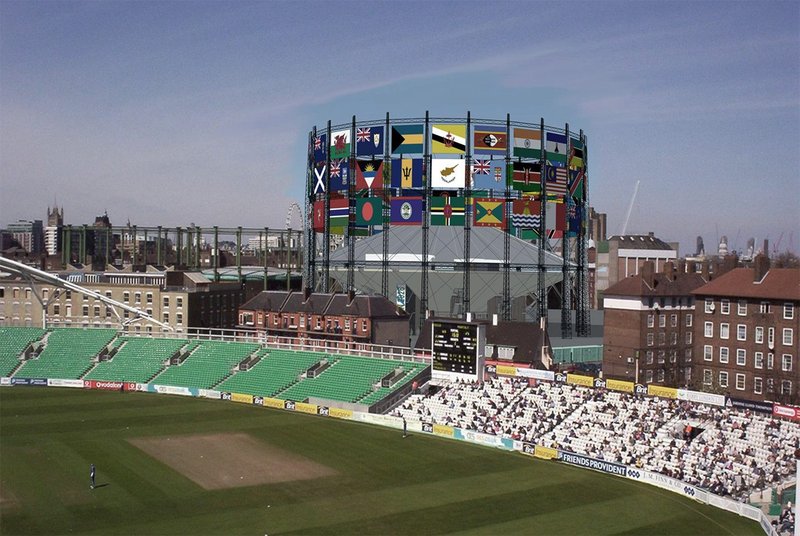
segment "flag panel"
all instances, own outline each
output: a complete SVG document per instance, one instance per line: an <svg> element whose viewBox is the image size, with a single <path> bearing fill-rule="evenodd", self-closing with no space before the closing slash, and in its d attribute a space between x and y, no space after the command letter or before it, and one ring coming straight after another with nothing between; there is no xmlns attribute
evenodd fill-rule
<svg viewBox="0 0 800 536"><path fill-rule="evenodd" d="M396 197L391 199L390 203L391 215L390 220L392 225L422 225L422 219L423 201L422 197Z"/></svg>
<svg viewBox="0 0 800 536"><path fill-rule="evenodd" d="M511 222L514 227L520 229L534 229L538 230L541 223L541 201L529 197L512 201L512 209Z"/></svg>
<svg viewBox="0 0 800 536"><path fill-rule="evenodd" d="M313 190L313 194L325 193L326 189L325 182L325 178L327 166L322 163L318 163L315 167L313 171L314 171L315 180Z"/></svg>
<svg viewBox="0 0 800 536"><path fill-rule="evenodd" d="M423 175L423 161L420 157L415 159L409 158L398 158L392 159L391 166L391 188L410 189L422 188L424 186Z"/></svg>
<svg viewBox="0 0 800 536"><path fill-rule="evenodd" d="M473 154L505 154L508 145L506 133L504 129L493 126L482 126L478 125L474 127L473 136Z"/></svg>
<svg viewBox="0 0 800 536"><path fill-rule="evenodd" d="M363 226L369 226L380 225L383 223L381 199L376 197L369 197L365 198L360 198L356 199L356 225Z"/></svg>
<svg viewBox="0 0 800 536"><path fill-rule="evenodd" d="M541 164L538 162L514 162L512 168L512 187L517 190L529 195L536 195L541 194Z"/></svg>
<svg viewBox="0 0 800 536"><path fill-rule="evenodd" d="M573 169L579 169L583 167L584 151L584 145L582 141L577 139L570 139L569 167Z"/></svg>
<svg viewBox="0 0 800 536"><path fill-rule="evenodd" d="M567 181L568 169L561 167L556 167L548 165L546 168L546 191L548 199L562 201L567 192Z"/></svg>
<svg viewBox="0 0 800 536"><path fill-rule="evenodd" d="M453 190L465 187L466 178L465 171L465 164L464 160L456 159L444 159L432 158L431 163L431 188Z"/></svg>
<svg viewBox="0 0 800 536"><path fill-rule="evenodd" d="M483 226L488 227L503 227L505 223L505 208L503 199L481 198L474 198L474 219L473 224L477 227Z"/></svg>
<svg viewBox="0 0 800 536"><path fill-rule="evenodd" d="M350 177L349 176L349 161L346 159L340 159L338 160L332 160L330 164L329 183L330 191L341 191L348 190Z"/></svg>
<svg viewBox="0 0 800 536"><path fill-rule="evenodd" d="M380 126L374 126L372 127L359 127L356 131L356 154L360 156L384 155L384 127Z"/></svg>
<svg viewBox="0 0 800 536"><path fill-rule="evenodd" d="M400 125L392 126L392 138L391 140L392 154L419 154L423 153L423 140L424 126L420 124L416 125Z"/></svg>
<svg viewBox="0 0 800 536"><path fill-rule="evenodd" d="M326 161L327 157L327 134L320 134L313 138L314 159L315 163L321 163Z"/></svg>
<svg viewBox="0 0 800 536"><path fill-rule="evenodd" d="M465 221L465 197L443 196L432 197L430 201L431 205L430 211L431 215L431 225L463 226Z"/></svg>
<svg viewBox="0 0 800 536"><path fill-rule="evenodd" d="M333 233L333 229L345 228L348 226L349 216L349 200L346 198L334 198L329 200L329 227ZM342 233L334 233L338 235Z"/></svg>
<svg viewBox="0 0 800 536"><path fill-rule="evenodd" d="M331 136L330 153L331 159L337 159L348 158L350 155L350 130L342 130L340 131L332 132Z"/></svg>
<svg viewBox="0 0 800 536"><path fill-rule="evenodd" d="M464 154L466 149L466 125L442 124L433 124L431 132L431 152L439 154Z"/></svg>
<svg viewBox="0 0 800 536"><path fill-rule="evenodd" d="M362 161L357 161L356 176L356 190L372 189L375 190L383 188L383 161L379 160L369 161Z"/></svg>
<svg viewBox="0 0 800 536"><path fill-rule="evenodd" d="M547 158L549 162L556 163L565 164L567 157L567 139L565 135L547 131L546 136L547 143L546 144Z"/></svg>
<svg viewBox="0 0 800 536"><path fill-rule="evenodd" d="M325 220L324 200L319 200L314 202L313 207L313 228L315 232L324 232Z"/></svg>
<svg viewBox="0 0 800 536"><path fill-rule="evenodd" d="M513 156L525 158L533 158L537 159L541 158L541 131L521 128L514 128L514 135Z"/></svg>

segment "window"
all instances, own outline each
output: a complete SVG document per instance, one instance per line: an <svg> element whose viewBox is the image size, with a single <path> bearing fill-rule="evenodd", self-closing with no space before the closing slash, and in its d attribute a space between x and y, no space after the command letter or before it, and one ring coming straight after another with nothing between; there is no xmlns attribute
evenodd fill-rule
<svg viewBox="0 0 800 536"><path fill-rule="evenodd" d="M134 295L135 302L136 304L140 304L141 302L141 292L137 291Z"/></svg>
<svg viewBox="0 0 800 536"><path fill-rule="evenodd" d="M766 302L762 301L761 303L760 301L759 311L760 313L765 314L771 312L771 308L768 302Z"/></svg>
<svg viewBox="0 0 800 536"><path fill-rule="evenodd" d="M772 370L774 366L774 354L772 353L768 353L767 356L767 368L768 370Z"/></svg>
<svg viewBox="0 0 800 536"><path fill-rule="evenodd" d="M657 363L660 364L664 364L665 362L665 351L663 350L659 350L657 356Z"/></svg>
<svg viewBox="0 0 800 536"><path fill-rule="evenodd" d="M773 393L774 391L774 380L773 378L769 378L768 377L766 387L767 385L767 392L769 393Z"/></svg>
<svg viewBox="0 0 800 536"><path fill-rule="evenodd" d="M727 323L721 323L720 326L720 335L719 335L721 339L729 339L729 324Z"/></svg>
<svg viewBox="0 0 800 536"><path fill-rule="evenodd" d="M169 296L164 296L163 299L163 307L167 308L168 306L169 308Z"/></svg>
<svg viewBox="0 0 800 536"><path fill-rule="evenodd" d="M93 309L93 313L94 317L99 317L100 315L100 306L98 305L94 305Z"/></svg>
<svg viewBox="0 0 800 536"><path fill-rule="evenodd" d="M182 325L183 322L182 321L183 314L179 312L180 313L176 313L176 324L178 325Z"/></svg>
<svg viewBox="0 0 800 536"><path fill-rule="evenodd" d="M709 386L713 384L713 374L712 370L708 369L704 369L703 372L703 385L709 385Z"/></svg>
<svg viewBox="0 0 800 536"><path fill-rule="evenodd" d="M664 346L666 342L666 336L664 332L659 332L658 336L658 340L659 346Z"/></svg>
<svg viewBox="0 0 800 536"><path fill-rule="evenodd" d="M685 334L685 344L687 345L691 345L692 343L692 333L691 331L687 331Z"/></svg>
<svg viewBox="0 0 800 536"><path fill-rule="evenodd" d="M654 353L652 350L648 350L647 352L646 350L646 364L650 365L653 364L654 360Z"/></svg>
<svg viewBox="0 0 800 536"><path fill-rule="evenodd" d="M693 349L688 347L685 351L684 360L686 362L691 362L693 357Z"/></svg>
<svg viewBox="0 0 800 536"><path fill-rule="evenodd" d="M678 333L676 332L672 332L670 335L670 345L677 345Z"/></svg>
<svg viewBox="0 0 800 536"><path fill-rule="evenodd" d="M89 315L89 306L87 305L83 305L82 308L82 313L84 317L88 317Z"/></svg>
<svg viewBox="0 0 800 536"><path fill-rule="evenodd" d="M42 297L43 301L46 301L49 295L49 289L45 288L43 289L42 290Z"/></svg>
<svg viewBox="0 0 800 536"><path fill-rule="evenodd" d="M774 327L769 327L768 329L768 333L767 344L770 349L774 348L774 337L775 333L774 331Z"/></svg>
<svg viewBox="0 0 800 536"><path fill-rule="evenodd" d="M794 319L794 305L791 303L785 303L783 307L783 319L790 320Z"/></svg>
<svg viewBox="0 0 800 536"><path fill-rule="evenodd" d="M736 364L739 366L745 366L746 364L746 349L738 348L736 352Z"/></svg>
<svg viewBox="0 0 800 536"><path fill-rule="evenodd" d="M105 291L105 296L108 298L112 298L112 292L110 291Z"/></svg>
<svg viewBox="0 0 800 536"><path fill-rule="evenodd" d="M737 314L740 316L746 316L747 314L747 302L742 300L739 300L737 306Z"/></svg>
<svg viewBox="0 0 800 536"><path fill-rule="evenodd" d="M82 300L84 301L88 301L89 297L87 294L83 294L82 296ZM26 297L29 297L29 289L26 289Z"/></svg>
<svg viewBox="0 0 800 536"><path fill-rule="evenodd" d="M687 313L686 318L686 327L692 327L693 323L693 317L692 313Z"/></svg>
<svg viewBox="0 0 800 536"><path fill-rule="evenodd" d="M60 315L60 304L57 303L53 305L53 314L56 315Z"/></svg>
<svg viewBox="0 0 800 536"><path fill-rule="evenodd" d="M739 390L745 390L746 386L745 379L745 374L736 373L736 389Z"/></svg>
<svg viewBox="0 0 800 536"><path fill-rule="evenodd" d="M755 329L755 333L754 337L755 339L755 343L759 344L763 344L764 340L764 328L762 327L756 327Z"/></svg>
<svg viewBox="0 0 800 536"><path fill-rule="evenodd" d="M755 377L753 385L754 385L754 393L757 394L762 394L763 390L763 379L759 377Z"/></svg>
<svg viewBox="0 0 800 536"><path fill-rule="evenodd" d="M727 347L720 347L719 350L719 362L727 364L729 361L729 348Z"/></svg>
<svg viewBox="0 0 800 536"><path fill-rule="evenodd" d="M71 291L69 290L66 291L65 299L70 300L71 300ZM16 297L16 293L15 296L13 297Z"/></svg>
<svg viewBox="0 0 800 536"><path fill-rule="evenodd" d="M657 372L656 382L663 383L665 378L665 372L663 369L659 369Z"/></svg>
<svg viewBox="0 0 800 536"><path fill-rule="evenodd" d="M346 331L350 331L350 319L349 317L344 319L344 328Z"/></svg>
<svg viewBox="0 0 800 536"><path fill-rule="evenodd" d="M781 383L781 394L784 395L791 395L792 391L792 382L789 380L783 380Z"/></svg>
<svg viewBox="0 0 800 536"><path fill-rule="evenodd" d="M755 352L754 355L754 364L755 368L759 369L763 369L764 363L764 359L763 352Z"/></svg>
<svg viewBox="0 0 800 536"><path fill-rule="evenodd" d="M670 363L676 363L677 361L677 350L671 350L669 356L670 356L669 359Z"/></svg>
<svg viewBox="0 0 800 536"><path fill-rule="evenodd" d="M363 332L367 332L367 328L368 324L366 319L362 319L362 330Z"/></svg>
<svg viewBox="0 0 800 536"><path fill-rule="evenodd" d="M714 307L713 300L710 298L706 298L705 301L705 305L704 312L707 313L713 313L714 309Z"/></svg>
<svg viewBox="0 0 800 536"><path fill-rule="evenodd" d="M783 331L783 345L788 346L792 346L793 344L793 329L791 328L784 328Z"/></svg>
<svg viewBox="0 0 800 536"><path fill-rule="evenodd" d="M704 327L704 336L708 338L709 337L713 337L713 323L711 322L705 322Z"/></svg>
<svg viewBox="0 0 800 536"><path fill-rule="evenodd" d="M659 327L663 328L664 327L666 326L666 315L662 314L660 315L659 316Z"/></svg>
<svg viewBox="0 0 800 536"><path fill-rule="evenodd" d="M712 361L713 357L713 347L710 345L705 345L704 348L704 360L707 361Z"/></svg>
<svg viewBox="0 0 800 536"><path fill-rule="evenodd" d="M647 341L647 346L653 346L654 344L654 335L651 331L651 333L647 333L646 339Z"/></svg>
<svg viewBox="0 0 800 536"><path fill-rule="evenodd" d="M672 314L670 317L671 328L672 327L677 327L678 323L678 315L676 314Z"/></svg>
<svg viewBox="0 0 800 536"><path fill-rule="evenodd" d="M124 291L123 294L123 303L129 303L130 299L130 292L128 291Z"/></svg>
<svg viewBox="0 0 800 536"><path fill-rule="evenodd" d="M147 292L146 295L146 301L148 304L152 304L153 302L153 293L151 292Z"/></svg>
<svg viewBox="0 0 800 536"><path fill-rule="evenodd" d="M742 341L746 341L746 337L747 327L745 324L738 324L737 327L737 340Z"/></svg>
<svg viewBox="0 0 800 536"><path fill-rule="evenodd" d="M299 323L300 328L305 328L306 322L306 317L303 313L302 315L301 313Z"/></svg>
<svg viewBox="0 0 800 536"><path fill-rule="evenodd" d="M182 296L177 296L176 299L176 307L178 308L182 308L183 299Z"/></svg>
<svg viewBox="0 0 800 536"><path fill-rule="evenodd" d="M782 370L786 372L791 371L792 369L792 355L790 354L783 354L782 357Z"/></svg>
<svg viewBox="0 0 800 536"><path fill-rule="evenodd" d="M646 383L652 383L653 381L653 371L651 370L646 370L645 378Z"/></svg>
<svg viewBox="0 0 800 536"><path fill-rule="evenodd" d="M653 328L654 326L654 316L652 313L647 315L647 327L649 328Z"/></svg>
<svg viewBox="0 0 800 536"><path fill-rule="evenodd" d="M719 386L725 388L729 387L728 386L728 372L726 371L720 371L719 374Z"/></svg>
<svg viewBox="0 0 800 536"><path fill-rule="evenodd" d="M730 312L730 300L728 299L722 299L721 302L720 306L720 310L721 314L728 315Z"/></svg>
<svg viewBox="0 0 800 536"><path fill-rule="evenodd" d="M163 315L163 322L165 323L169 323L169 314L168 312L164 312Z"/></svg>

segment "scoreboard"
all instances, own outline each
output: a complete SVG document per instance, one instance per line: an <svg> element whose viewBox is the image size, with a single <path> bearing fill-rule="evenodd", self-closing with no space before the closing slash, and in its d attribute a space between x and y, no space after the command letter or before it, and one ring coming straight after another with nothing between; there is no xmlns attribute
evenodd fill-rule
<svg viewBox="0 0 800 536"><path fill-rule="evenodd" d="M477 365L483 345L481 340L482 330L480 325L471 323L461 322L433 321L432 326L432 362L434 375L441 375L448 376L457 375L461 376L465 375L476 378L481 368Z"/></svg>

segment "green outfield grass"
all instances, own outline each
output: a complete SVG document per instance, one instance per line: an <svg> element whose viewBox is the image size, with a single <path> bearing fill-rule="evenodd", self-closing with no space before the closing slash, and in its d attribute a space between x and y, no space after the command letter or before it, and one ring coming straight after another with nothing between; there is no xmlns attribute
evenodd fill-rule
<svg viewBox="0 0 800 536"><path fill-rule="evenodd" d="M763 534L755 522L641 483L512 453L416 434L403 440L401 432L366 425L218 401L133 393L14 387L0 389L0 534L23 534L334 534L643 534ZM338 474L310 480L209 491L130 444L128 438L235 433L248 435L274 448L295 453L335 470ZM96 463L98 489L89 490L88 464Z"/></svg>

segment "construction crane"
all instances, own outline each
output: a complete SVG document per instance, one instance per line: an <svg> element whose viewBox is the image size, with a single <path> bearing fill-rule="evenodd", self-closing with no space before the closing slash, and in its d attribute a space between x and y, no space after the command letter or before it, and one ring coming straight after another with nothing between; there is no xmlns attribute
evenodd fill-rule
<svg viewBox="0 0 800 536"><path fill-rule="evenodd" d="M641 182L637 179L635 187L634 192L630 201L629 207L628 207L625 219L621 228L620 235L624 236L626 234L627 228L631 214L638 191Z"/></svg>

